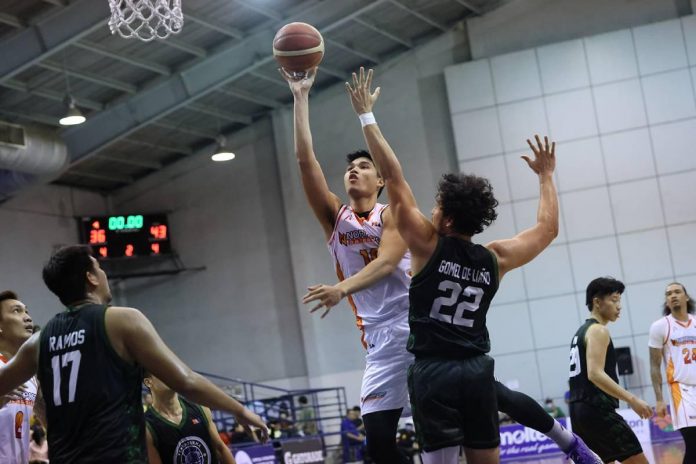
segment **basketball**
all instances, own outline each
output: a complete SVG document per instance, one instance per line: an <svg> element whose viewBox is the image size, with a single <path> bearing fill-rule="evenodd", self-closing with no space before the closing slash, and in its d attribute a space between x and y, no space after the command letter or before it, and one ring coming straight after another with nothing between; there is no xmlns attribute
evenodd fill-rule
<svg viewBox="0 0 696 464"><path fill-rule="evenodd" d="M309 24L298 22L294 22L283 26L276 34L273 43L273 55L282 68L290 72L302 72L310 69L316 66L321 62L324 52L324 41L319 31Z"/></svg>

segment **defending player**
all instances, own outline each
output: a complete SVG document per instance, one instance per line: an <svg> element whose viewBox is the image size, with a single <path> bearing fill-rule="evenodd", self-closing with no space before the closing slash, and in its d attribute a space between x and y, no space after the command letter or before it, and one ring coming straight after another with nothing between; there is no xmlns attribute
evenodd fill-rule
<svg viewBox="0 0 696 464"><path fill-rule="evenodd" d="M555 165L554 148L548 144L533 146L534 160L524 157L531 168L540 176L541 197L537 224L512 239L493 242L485 247L471 243L471 237L480 232L495 219L497 202L486 179L464 174L447 174L440 182L432 223L420 212L397 158L376 124L371 110L381 90L371 91L372 70L365 74L361 67L359 76L353 75L353 86L346 84L353 107L362 122L365 139L388 189L390 202L398 229L411 251L413 277L410 288L410 338L407 349L415 354L415 363L409 373L409 388L419 442L425 450L424 464L457 462L459 445L464 445L468 463L498 463L498 436L496 390L493 375L493 360L486 355L490 347L484 316L505 273L530 261L552 242L558 231L558 213L557 198L552 176Z"/></svg>
<svg viewBox="0 0 696 464"><path fill-rule="evenodd" d="M13 464L24 464L28 462L31 431L29 423L37 396L37 383L36 378L31 378L19 389L4 397L0 397L0 463ZM22 344L28 340L33 333L33 322L26 307L18 298L17 294L11 291L2 291L0 295L0 365L5 364L16 355Z"/></svg>
<svg viewBox="0 0 696 464"><path fill-rule="evenodd" d="M147 447L150 464L160 464L164 463L185 464L193 462L201 464L236 464L231 452L223 442L213 421L211 411L207 408L194 404L182 397L150 373L145 373L144 383L153 394L153 404L145 414Z"/></svg>
<svg viewBox="0 0 696 464"><path fill-rule="evenodd" d="M65 311L54 316L40 333L34 334L5 366L0 367L0 395L6 394L37 373L46 404L49 456L52 464L73 463L144 463L147 458L141 391L144 367L175 390L195 402L231 413L243 424L259 427L267 439L267 429L262 420L186 365L165 345L148 319L138 309L107 306L111 299L107 277L87 246L63 247L52 256L43 271L44 282L66 307Z"/></svg>
<svg viewBox="0 0 696 464"><path fill-rule="evenodd" d="M652 411L646 402L626 391L618 384L617 365L613 344L606 324L618 320L621 309L621 296L625 288L623 283L615 279L602 277L591 281L586 290L586 304L591 315L575 334L571 343L570 360L570 413L573 430L606 462L618 461L633 464L648 464L637 438L625 420L615 411L619 406L619 399L624 400L642 418L652 417Z"/></svg>
<svg viewBox="0 0 696 464"><path fill-rule="evenodd" d="M649 337L651 368L651 377L656 399L656 412L661 418L666 415L667 409L662 390L661 362L664 360L669 391L669 395L674 429L679 430L685 442L685 454L683 460L684 464L696 462L696 319L693 315L695 306L682 283L674 282L668 285L665 292L665 301L663 307L663 317L651 325Z"/></svg>

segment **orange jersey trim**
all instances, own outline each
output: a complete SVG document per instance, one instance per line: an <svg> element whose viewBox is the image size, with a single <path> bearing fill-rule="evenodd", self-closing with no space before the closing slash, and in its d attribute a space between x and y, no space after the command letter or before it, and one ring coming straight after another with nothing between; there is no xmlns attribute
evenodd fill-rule
<svg viewBox="0 0 696 464"><path fill-rule="evenodd" d="M347 299L351 307L353 312L356 319L356 324L361 332L361 342L366 351L368 347L365 336L364 324L362 318L358 315L358 311L354 301L352 295L348 295ZM341 281L345 280L345 277L343 273L337 259L336 261L336 271L338 279Z"/></svg>

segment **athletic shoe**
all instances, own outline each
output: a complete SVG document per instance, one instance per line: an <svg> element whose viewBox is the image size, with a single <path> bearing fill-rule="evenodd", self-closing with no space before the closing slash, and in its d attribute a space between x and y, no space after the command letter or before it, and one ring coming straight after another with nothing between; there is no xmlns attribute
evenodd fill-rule
<svg viewBox="0 0 696 464"><path fill-rule="evenodd" d="M567 458L572 460L576 464L604 464L601 458L588 447L579 436L573 433L575 440L567 452Z"/></svg>

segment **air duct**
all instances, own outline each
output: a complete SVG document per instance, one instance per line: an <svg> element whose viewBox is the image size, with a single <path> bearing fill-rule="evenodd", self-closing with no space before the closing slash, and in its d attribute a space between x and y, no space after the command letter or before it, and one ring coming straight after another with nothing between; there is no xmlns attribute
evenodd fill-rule
<svg viewBox="0 0 696 464"><path fill-rule="evenodd" d="M61 138L53 132L30 126L21 126L0 121L0 201L4 200L22 189L34 184L50 182L59 176L68 164L67 148Z"/></svg>

